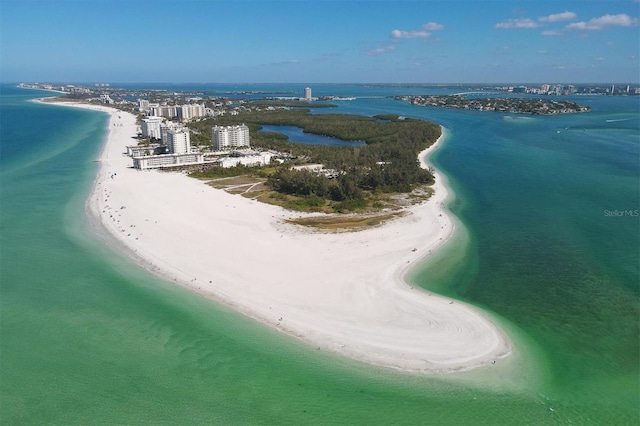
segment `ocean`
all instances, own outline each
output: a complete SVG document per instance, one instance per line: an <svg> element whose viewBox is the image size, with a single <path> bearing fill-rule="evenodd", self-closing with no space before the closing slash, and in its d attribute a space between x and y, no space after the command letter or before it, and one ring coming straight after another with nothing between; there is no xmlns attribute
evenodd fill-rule
<svg viewBox="0 0 640 426"><path fill-rule="evenodd" d="M102 113L33 103L28 100L52 94L1 85L0 98L0 421L5 424L358 424L638 424L640 420L640 306L639 301L640 217L640 97L578 96L570 99L593 108L589 113L547 117L531 117L419 107L391 99L387 95L449 92L418 87L334 85L311 85L314 95L355 96L356 100L338 102L337 112L365 114L393 113L432 120L447 127L447 142L433 156L434 165L445 174L455 196L448 206L457 219L460 230L446 248L411 273L412 283L480 306L496 319L514 340L521 371L507 376L498 369L440 376L413 375L375 367L327 354L266 328L245 317L153 276L104 241L86 218L84 204L97 170L96 158L106 133L107 117ZM172 90L261 91L302 91L305 85L171 85Z"/></svg>

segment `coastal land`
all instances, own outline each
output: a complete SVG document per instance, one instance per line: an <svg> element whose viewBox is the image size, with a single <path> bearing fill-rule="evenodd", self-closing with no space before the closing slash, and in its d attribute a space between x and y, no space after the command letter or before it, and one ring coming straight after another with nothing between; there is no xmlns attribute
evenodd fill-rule
<svg viewBox="0 0 640 426"><path fill-rule="evenodd" d="M376 365L408 371L431 373L462 371L492 363L511 354L512 348L506 336L488 317L475 307L413 287L404 280L409 269L441 247L454 232L455 223L443 208L449 191L436 171L433 196L426 202L408 207L404 215L379 227L348 233L320 233L289 223L308 214L290 212L278 207L227 193L183 174L154 170L140 171L133 169L125 148L136 134L136 118L132 114L106 107L83 104L63 104L110 113L108 134L99 158L100 168L87 203L87 210L97 227L106 229L138 262L167 280L186 287L225 304L262 323L318 348ZM425 168L427 155L443 143L443 137L418 157Z"/></svg>
<svg viewBox="0 0 640 426"><path fill-rule="evenodd" d="M580 105L571 101L540 98L513 98L509 97L501 98L470 98L465 95L427 95L425 96L398 96L394 99L410 102L413 105L434 107L496 112L520 114L541 115L552 115L585 112L590 111L590 107Z"/></svg>

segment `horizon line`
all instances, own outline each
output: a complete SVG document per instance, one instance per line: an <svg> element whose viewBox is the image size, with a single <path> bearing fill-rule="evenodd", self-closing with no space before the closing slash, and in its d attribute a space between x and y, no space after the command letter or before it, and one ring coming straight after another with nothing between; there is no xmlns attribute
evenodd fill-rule
<svg viewBox="0 0 640 426"><path fill-rule="evenodd" d="M470 85L525 85L548 84L569 84L592 85L629 84L640 85L640 81L636 82L627 81L589 82L556 81L550 82L552 80L531 82L510 82L506 81L500 82L434 82L430 83L424 82L245 82L198 82L194 81L188 82L149 81L145 82L139 81L121 81L117 82L99 81L51 81L43 80L39 82L33 81L6 81L0 82L0 84L83 84L89 85L102 84L166 84L170 85L197 84L211 84L230 85L235 84L239 85L246 84L292 85L294 84L305 85L410 85L433 86L446 86L457 85L461 86Z"/></svg>

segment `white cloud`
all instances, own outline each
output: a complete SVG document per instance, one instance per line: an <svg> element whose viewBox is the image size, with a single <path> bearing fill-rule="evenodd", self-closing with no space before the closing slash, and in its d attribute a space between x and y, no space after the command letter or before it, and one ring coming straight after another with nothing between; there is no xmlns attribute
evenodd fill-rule
<svg viewBox="0 0 640 426"><path fill-rule="evenodd" d="M565 21L575 19L577 16L577 14L573 12L567 11L564 12L555 14L547 15L549 16L540 17L537 19L541 22L546 22L551 23Z"/></svg>
<svg viewBox="0 0 640 426"><path fill-rule="evenodd" d="M537 28L544 25L544 24L553 23L575 19L578 15L576 13L569 11L558 13L540 17L539 16L538 21L529 18L509 19L509 20L497 23L494 27L501 29L508 29ZM560 35L563 33L555 29L542 32L543 35Z"/></svg>
<svg viewBox="0 0 640 426"><path fill-rule="evenodd" d="M431 31L436 31L444 29L444 25L433 22L429 22L424 24L417 30L411 31L407 31L395 29L396 30L391 31L391 37L396 38L405 39L420 38L426 38L432 35Z"/></svg>
<svg viewBox="0 0 640 426"><path fill-rule="evenodd" d="M429 37L432 33L425 31L411 31L393 30L390 35L394 38L425 38Z"/></svg>
<svg viewBox="0 0 640 426"><path fill-rule="evenodd" d="M368 50L365 52L367 55L374 56L395 50L395 45L389 45L385 46Z"/></svg>
<svg viewBox="0 0 640 426"><path fill-rule="evenodd" d="M541 50L537 51L537 54L544 55L548 54L549 51L545 49L546 50Z"/></svg>
<svg viewBox="0 0 640 426"><path fill-rule="evenodd" d="M435 31L442 30L444 29L444 25L433 22L429 22L421 26L421 29L431 31Z"/></svg>
<svg viewBox="0 0 640 426"><path fill-rule="evenodd" d="M601 62L599 61L604 61L604 58L602 57L595 57L594 56L593 61Z"/></svg>
<svg viewBox="0 0 640 426"><path fill-rule="evenodd" d="M506 21L495 24L495 28L501 29L528 28L536 28L541 25L529 18L523 18L521 19L510 19Z"/></svg>
<svg viewBox="0 0 640 426"><path fill-rule="evenodd" d="M263 64L263 66L286 66L300 63L300 61L296 59L292 59L290 60L286 60L282 61Z"/></svg>
<svg viewBox="0 0 640 426"><path fill-rule="evenodd" d="M598 18L594 18L585 23L584 21L568 24L566 29L576 30L599 31L614 26L626 27L637 26L639 22L637 18L632 18L626 14L611 15L607 14Z"/></svg>
<svg viewBox="0 0 640 426"><path fill-rule="evenodd" d="M573 64L557 64L552 66L553 69L561 70L565 70L577 68L577 66Z"/></svg>

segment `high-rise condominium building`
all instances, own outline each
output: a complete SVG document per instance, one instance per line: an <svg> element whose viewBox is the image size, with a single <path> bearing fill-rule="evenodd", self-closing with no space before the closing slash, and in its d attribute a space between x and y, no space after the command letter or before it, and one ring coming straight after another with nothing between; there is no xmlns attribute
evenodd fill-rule
<svg viewBox="0 0 640 426"><path fill-rule="evenodd" d="M162 118L155 116L151 116L146 118L142 119L141 125L142 135L146 137L154 138L159 139L161 138L161 128Z"/></svg>
<svg viewBox="0 0 640 426"><path fill-rule="evenodd" d="M138 99L138 108L139 112L141 112L148 111L150 108L150 104L149 100L142 99Z"/></svg>
<svg viewBox="0 0 640 426"><path fill-rule="evenodd" d="M187 104L189 105L184 105L176 107L176 112L178 119L183 120L188 120L192 118L201 117L206 116L206 110L204 105L196 104Z"/></svg>
<svg viewBox="0 0 640 426"><path fill-rule="evenodd" d="M170 153L175 154L184 154L189 153L191 149L190 142L190 137L189 130L185 128L180 128L176 129L170 129L166 131L166 136L168 148Z"/></svg>
<svg viewBox="0 0 640 426"><path fill-rule="evenodd" d="M244 124L240 125L232 126L214 126L212 129L212 146L214 150L219 151L231 148L244 147L249 147L250 143L249 128Z"/></svg>
<svg viewBox="0 0 640 426"><path fill-rule="evenodd" d="M149 108L150 113L152 116L165 117L169 117L169 118L177 116L177 108L174 106L162 106L157 104L155 105L150 105Z"/></svg>
<svg viewBox="0 0 640 426"><path fill-rule="evenodd" d="M312 89L310 87L306 87L304 90L304 98L309 100L310 99L312 98Z"/></svg>
<svg viewBox="0 0 640 426"><path fill-rule="evenodd" d="M184 127L177 123L174 123L170 121L166 121L161 124L160 129L161 127L161 137L162 143L166 145L168 144L167 133L170 130L176 130L181 128Z"/></svg>

